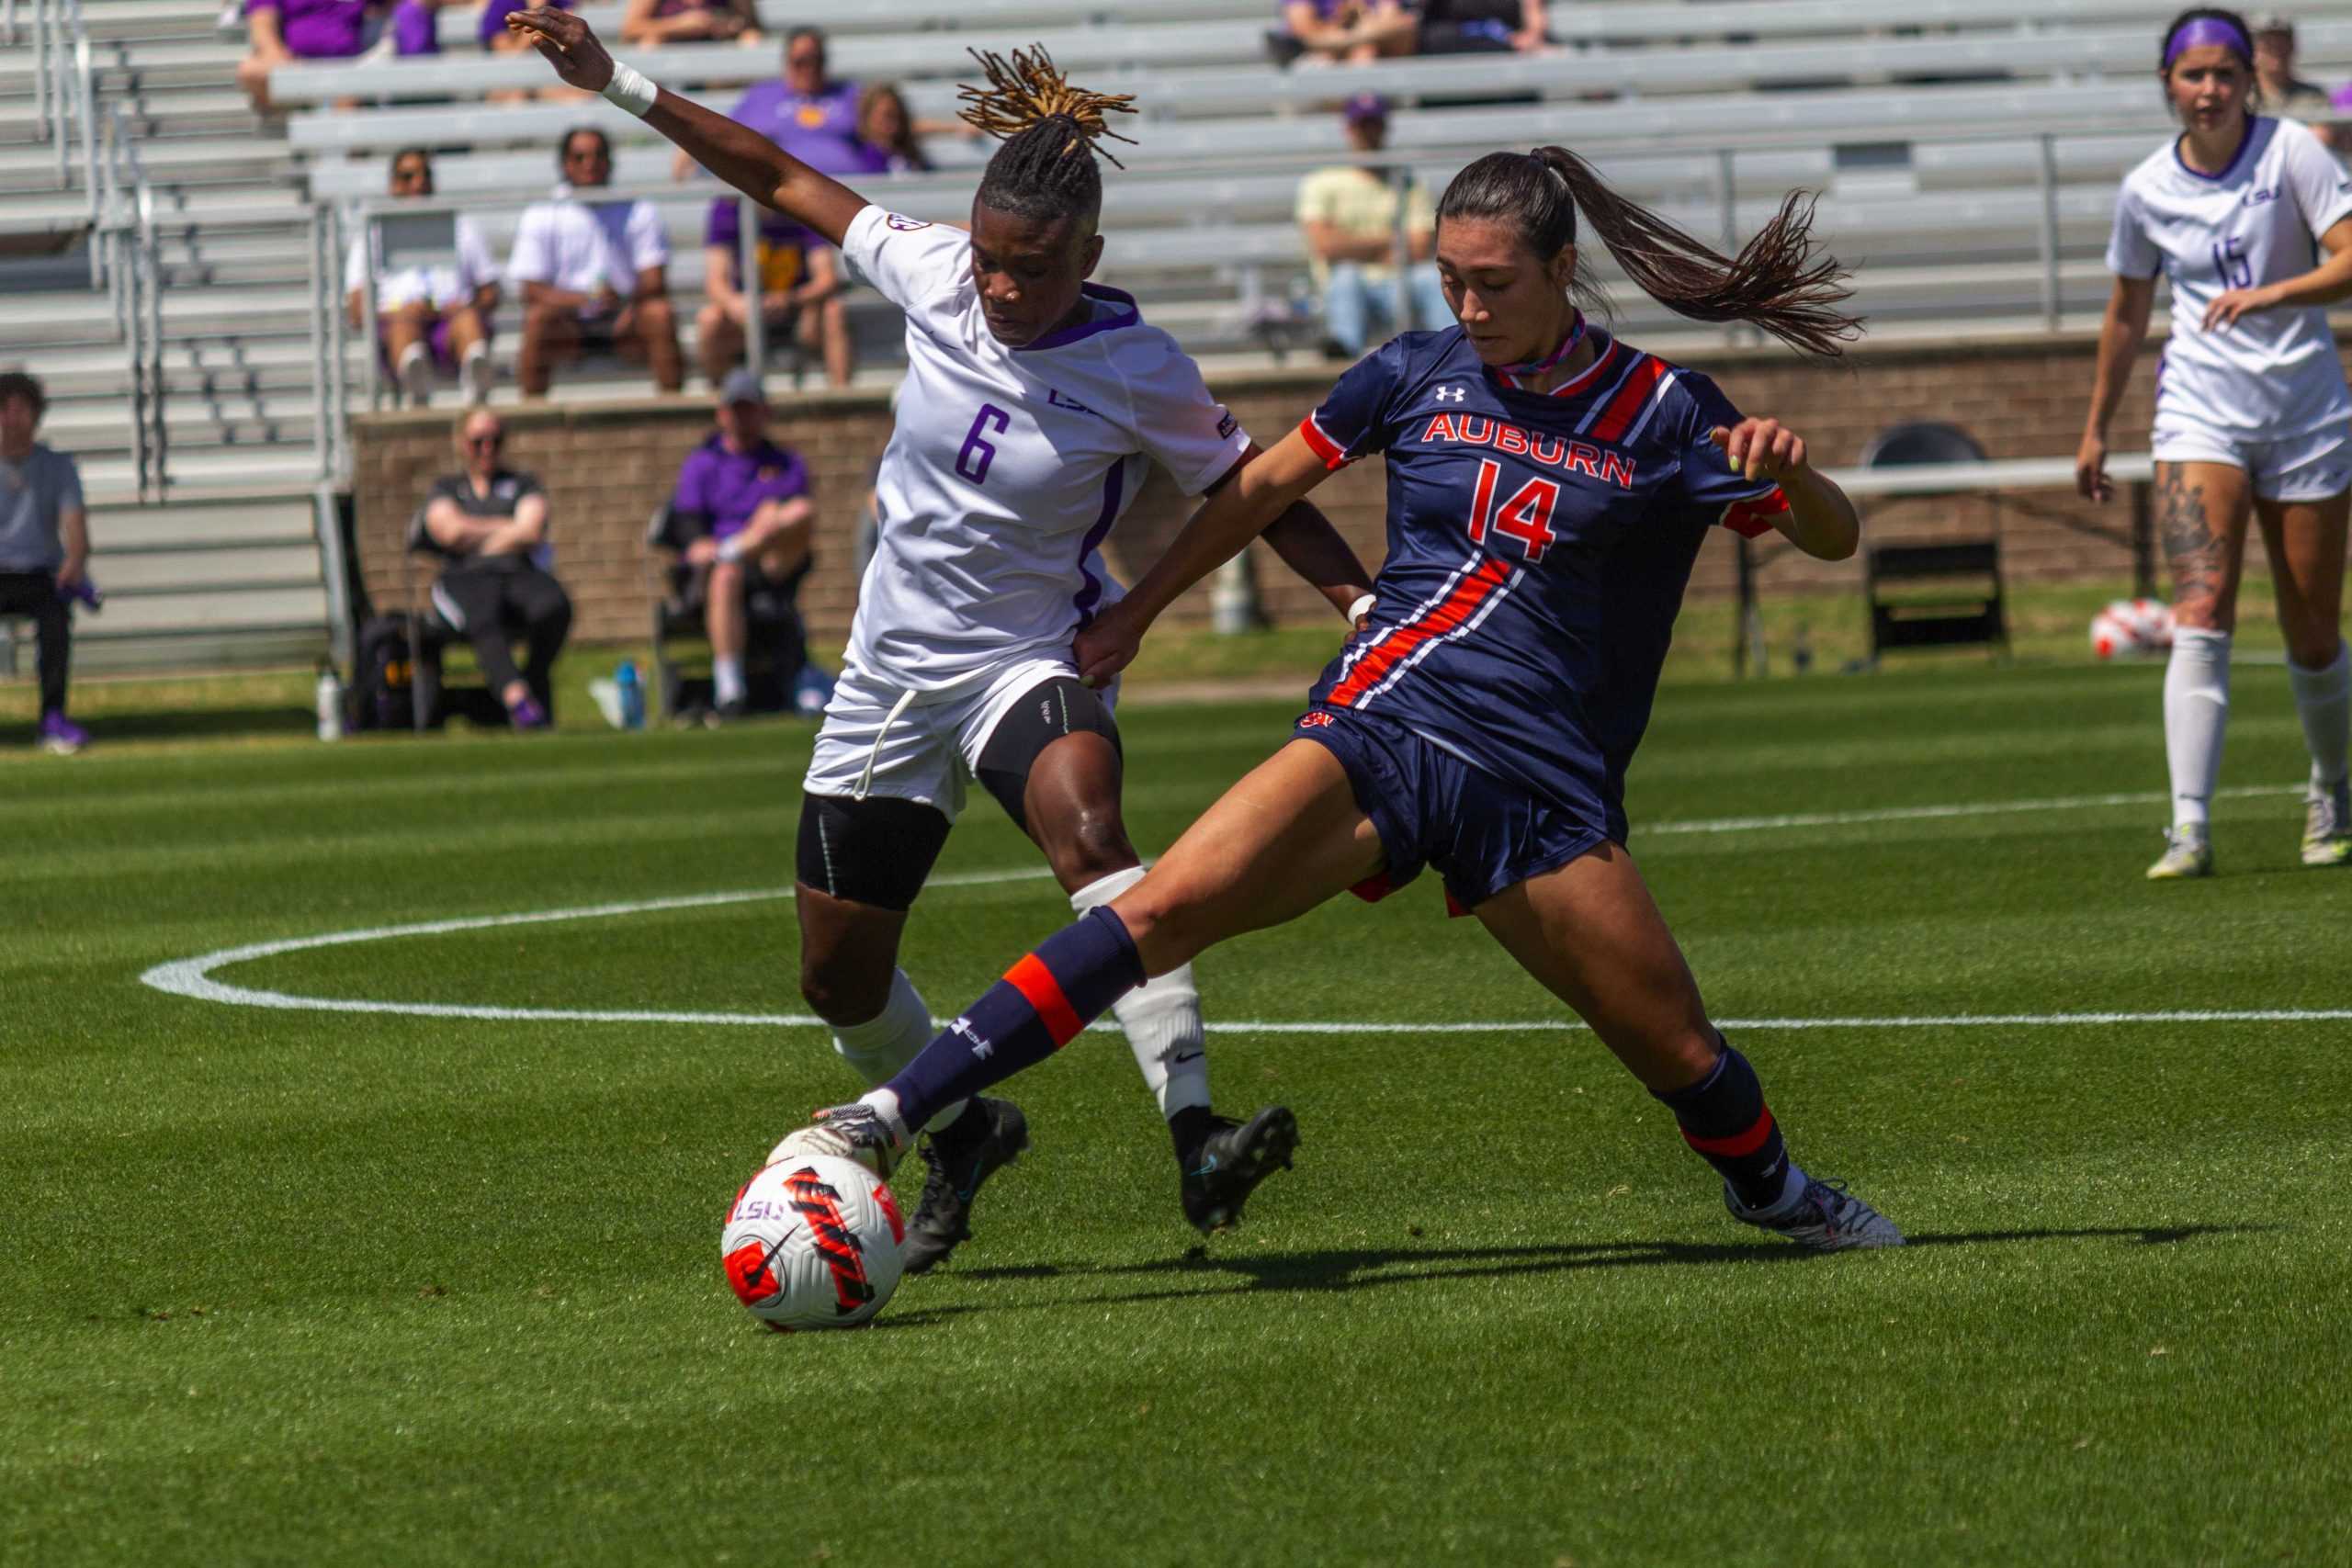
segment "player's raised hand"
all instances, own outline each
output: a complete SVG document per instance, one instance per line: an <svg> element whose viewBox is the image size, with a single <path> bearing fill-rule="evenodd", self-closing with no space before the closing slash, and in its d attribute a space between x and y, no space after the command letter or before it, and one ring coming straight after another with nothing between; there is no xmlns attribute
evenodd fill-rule
<svg viewBox="0 0 2352 1568"><path fill-rule="evenodd" d="M598 93L612 81L615 68L611 56L586 22L571 13L551 7L533 7L508 12L504 25L510 32L525 37L555 68L560 78L569 85Z"/></svg>
<svg viewBox="0 0 2352 1568"><path fill-rule="evenodd" d="M2095 433L2086 433L2078 448L2075 460L2075 479L2078 493L2086 499L2102 502L2111 499L2114 486L2106 472L2108 448L2105 439Z"/></svg>
<svg viewBox="0 0 2352 1568"><path fill-rule="evenodd" d="M1709 438L1723 452L1729 466L1750 480L1788 479L1806 466L1806 446L1804 439L1773 419L1747 418L1732 427L1716 426L1709 432Z"/></svg>
<svg viewBox="0 0 2352 1568"><path fill-rule="evenodd" d="M1128 601L1122 601L1104 611L1077 635L1074 645L1074 661L1085 684L1098 689L1106 685L1135 659L1148 626L1127 609Z"/></svg>

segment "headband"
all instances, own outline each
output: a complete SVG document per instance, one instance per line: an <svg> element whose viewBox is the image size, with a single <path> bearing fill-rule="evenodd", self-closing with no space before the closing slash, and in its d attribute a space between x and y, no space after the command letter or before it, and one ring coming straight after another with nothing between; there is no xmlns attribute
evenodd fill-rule
<svg viewBox="0 0 2352 1568"><path fill-rule="evenodd" d="M2251 62L2253 52L2250 41L2235 25L2221 17L2208 16L2194 17L2181 24L2167 39L2163 60L2163 67L2168 71L2181 54L2190 48L2217 45L2226 48L2243 61Z"/></svg>

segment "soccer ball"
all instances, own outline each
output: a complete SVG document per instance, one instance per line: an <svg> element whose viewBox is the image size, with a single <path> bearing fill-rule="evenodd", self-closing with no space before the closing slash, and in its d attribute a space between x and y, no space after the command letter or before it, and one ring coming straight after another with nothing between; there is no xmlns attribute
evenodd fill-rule
<svg viewBox="0 0 2352 1568"><path fill-rule="evenodd" d="M2111 602L2098 612L2090 622L2089 637L2092 652L2102 660L2121 657L2143 657L2168 650L2173 642L2174 620L2170 607L2154 600L2139 598Z"/></svg>
<svg viewBox="0 0 2352 1568"><path fill-rule="evenodd" d="M780 1331L860 1326L871 1320L889 1300L902 1274L905 1227L889 1186L853 1160L827 1156L799 1156L765 1166L742 1186L728 1212L722 1235L722 1259L729 1284L744 1305L769 1328Z"/></svg>

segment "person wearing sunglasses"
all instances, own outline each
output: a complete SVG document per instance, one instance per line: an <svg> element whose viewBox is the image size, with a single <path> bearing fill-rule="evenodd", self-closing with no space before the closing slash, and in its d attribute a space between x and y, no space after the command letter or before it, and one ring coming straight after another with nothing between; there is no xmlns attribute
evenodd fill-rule
<svg viewBox="0 0 2352 1568"><path fill-rule="evenodd" d="M684 366L666 281L669 249L663 223L650 201L587 201L580 194L610 185L612 164L609 139L591 126L568 131L558 151L563 179L548 201L533 204L520 216L507 272L522 296L526 321L516 372L526 398L546 397L555 367L593 350L609 350L632 362L648 364L659 389L673 393L683 387Z"/></svg>
<svg viewBox="0 0 2352 1568"><path fill-rule="evenodd" d="M489 353L492 320L501 297L499 272L489 245L473 221L462 213L455 218L455 265L387 268L366 231L354 238L345 263L347 318L355 328L363 327L364 292L358 281L365 273L373 274L379 344L384 360L413 405L426 405L439 372L458 376L472 404L487 401L497 376ZM389 194L401 201L427 201L435 194L432 164L426 149L408 146L394 154L389 173Z"/></svg>
<svg viewBox="0 0 2352 1568"><path fill-rule="evenodd" d="M537 476L503 465L504 425L491 410L477 408L459 419L454 434L463 469L435 481L424 506L421 545L446 562L430 592L435 612L473 648L480 669L518 730L541 729L551 725L551 670L570 630L573 606L551 571L548 499ZM512 646L518 636L527 646L526 659L518 669Z"/></svg>

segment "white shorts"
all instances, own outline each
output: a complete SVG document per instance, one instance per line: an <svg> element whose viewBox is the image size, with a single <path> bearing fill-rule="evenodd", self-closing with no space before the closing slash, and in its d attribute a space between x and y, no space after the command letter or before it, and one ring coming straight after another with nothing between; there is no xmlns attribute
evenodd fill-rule
<svg viewBox="0 0 2352 1568"><path fill-rule="evenodd" d="M859 798L874 795L910 800L933 807L953 822L963 807L969 781L1000 722L1026 692L1057 678L1077 679L1079 671L1067 658L1028 656L944 693L905 694L852 662L844 669L828 703L803 787L810 795ZM1102 694L1107 705L1115 699L1115 688Z"/></svg>
<svg viewBox="0 0 2352 1568"><path fill-rule="evenodd" d="M2248 474L2254 494L2259 499L2284 502L2310 502L2330 498L2352 487L2352 428L2342 421L2312 432L2274 440L2255 440L2237 434L2217 430L2173 412L2159 415L2152 437L2152 455L2157 462L2212 462L2238 468Z"/></svg>

